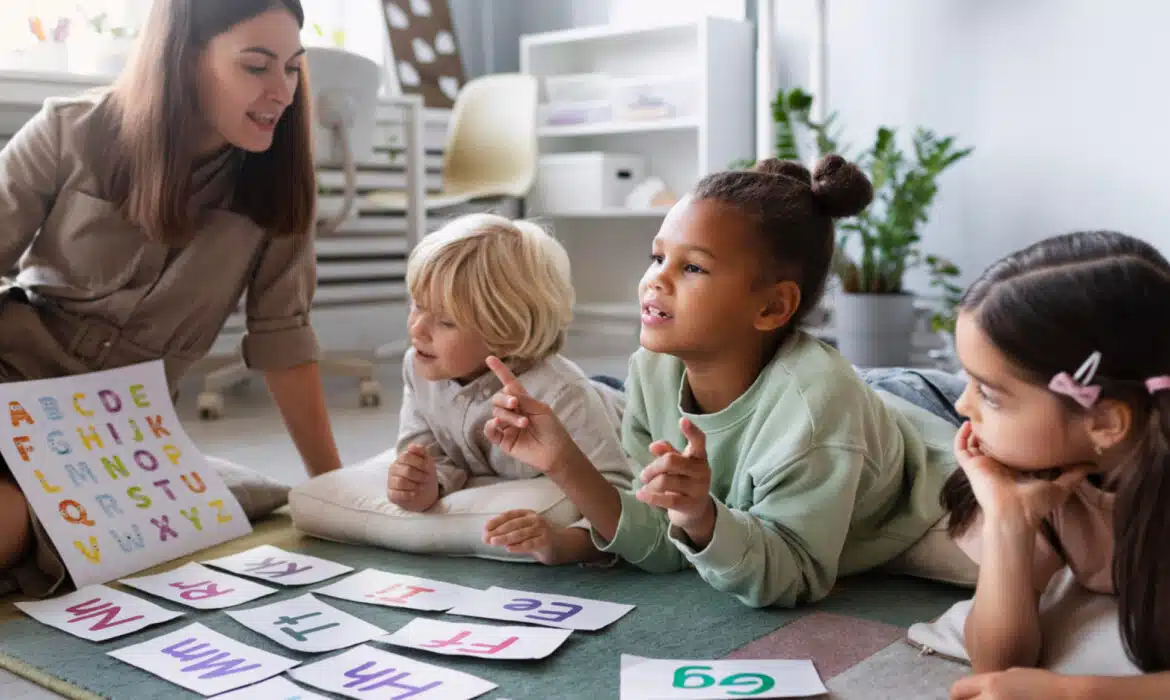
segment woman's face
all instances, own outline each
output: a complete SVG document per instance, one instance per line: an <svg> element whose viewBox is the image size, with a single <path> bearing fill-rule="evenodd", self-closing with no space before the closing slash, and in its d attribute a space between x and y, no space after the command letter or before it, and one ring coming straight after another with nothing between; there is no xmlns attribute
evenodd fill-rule
<svg viewBox="0 0 1170 700"><path fill-rule="evenodd" d="M198 69L198 97L204 118L210 130L200 153L209 153L229 144L250 152L263 152L272 145L276 124L295 96L302 67L304 49L300 40L300 29L293 14L280 6L241 22L211 39L200 57Z"/></svg>

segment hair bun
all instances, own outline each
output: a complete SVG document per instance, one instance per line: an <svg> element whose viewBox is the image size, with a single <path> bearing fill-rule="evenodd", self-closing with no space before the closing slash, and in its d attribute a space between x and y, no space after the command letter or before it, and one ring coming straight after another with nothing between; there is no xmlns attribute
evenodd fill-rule
<svg viewBox="0 0 1170 700"><path fill-rule="evenodd" d="M859 214L872 202L874 194L872 184L865 174L855 165L839 155L831 154L821 158L815 166L812 176L812 192L823 212L833 218L849 217Z"/></svg>
<svg viewBox="0 0 1170 700"><path fill-rule="evenodd" d="M807 185L812 186L812 175L804 165L797 161L767 158L756 163L753 167L753 171L765 174L791 177Z"/></svg>

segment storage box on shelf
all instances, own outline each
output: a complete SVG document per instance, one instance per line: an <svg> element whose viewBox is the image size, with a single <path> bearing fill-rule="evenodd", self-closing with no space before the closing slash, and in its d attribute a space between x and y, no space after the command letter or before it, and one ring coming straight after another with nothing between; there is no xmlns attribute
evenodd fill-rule
<svg viewBox="0 0 1170 700"><path fill-rule="evenodd" d="M638 155L584 152L545 155L539 158L536 183L528 201L534 213L553 212L561 213L586 212L624 207L628 195L645 176L645 159Z"/></svg>
<svg viewBox="0 0 1170 700"><path fill-rule="evenodd" d="M701 177L754 154L754 29L750 23L724 18L707 18L638 26L601 26L522 36L520 69L541 78L543 100L539 117L541 164L527 211L554 222L573 259L579 318L616 320L622 328L637 323L638 305L629 302L643 267L653 229L666 211L671 197L663 197L647 207L632 209L604 194L617 155L640 157L644 169L633 185L652 177L659 178L674 197L684 195ZM550 197L548 192L559 192L575 187L572 198ZM590 154L571 161L565 154Z"/></svg>

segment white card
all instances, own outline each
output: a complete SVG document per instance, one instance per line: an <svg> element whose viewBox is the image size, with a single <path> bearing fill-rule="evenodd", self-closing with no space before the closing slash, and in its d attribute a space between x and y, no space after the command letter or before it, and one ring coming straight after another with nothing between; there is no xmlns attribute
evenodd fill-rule
<svg viewBox="0 0 1170 700"><path fill-rule="evenodd" d="M364 645L324 660L288 672L296 680L321 689L355 698L369 698L373 700L402 700L408 698L420 700L469 700L496 688L496 684L468 674L416 661L369 646Z"/></svg>
<svg viewBox="0 0 1170 700"><path fill-rule="evenodd" d="M218 609L238 605L276 592L278 590L251 581L213 570L200 564L191 562L173 570L160 574L122 579L121 583L168 600L198 609Z"/></svg>
<svg viewBox="0 0 1170 700"><path fill-rule="evenodd" d="M426 611L445 611L455 606L459 600L482 592L477 589L408 575L389 573L374 569L367 569L327 586L314 590L313 593L364 603Z"/></svg>
<svg viewBox="0 0 1170 700"><path fill-rule="evenodd" d="M451 622L421 618L417 618L392 634L381 637L374 641L443 654L514 660L539 659L547 657L560 647L571 634L573 630L525 626L500 626Z"/></svg>
<svg viewBox="0 0 1170 700"><path fill-rule="evenodd" d="M260 683L242 688L220 695L215 696L215 700L330 700L324 696L307 690L281 676L276 676Z"/></svg>
<svg viewBox="0 0 1170 700"><path fill-rule="evenodd" d="M176 415L161 360L108 370L54 379L0 383L0 405L6 413L0 421L0 453L59 554L76 587L105 583L250 533L252 528L237 500L188 437Z"/></svg>
<svg viewBox="0 0 1170 700"><path fill-rule="evenodd" d="M570 629L593 631L606 627L633 610L634 606L630 605L552 594L512 590L498 587L491 587L485 591L464 598L448 613L458 615L521 622Z"/></svg>
<svg viewBox="0 0 1170 700"><path fill-rule="evenodd" d="M757 698L795 698L821 695L828 693L811 660L675 660L651 659L622 653L621 659L620 700L669 700L689 698L707 700L748 697Z"/></svg>
<svg viewBox="0 0 1170 700"><path fill-rule="evenodd" d="M254 608L224 612L241 624L293 650L305 652L325 652L358 645L384 635L385 630L317 600L312 594L306 594L298 597Z"/></svg>
<svg viewBox="0 0 1170 700"><path fill-rule="evenodd" d="M269 678L297 665L300 662L245 645L196 622L177 631L113 651L109 655L131 665L138 667L175 684L206 696L217 694Z"/></svg>
<svg viewBox="0 0 1170 700"><path fill-rule="evenodd" d="M244 552L220 558L204 561L203 563L235 573L287 586L296 586L317 583L354 570L352 567L316 557L286 551L272 545L260 545Z"/></svg>
<svg viewBox="0 0 1170 700"><path fill-rule="evenodd" d="M170 611L143 599L102 585L92 585L62 596L42 601L18 602L13 604L31 617L45 624L90 641L100 642L118 637L182 616L183 613Z"/></svg>

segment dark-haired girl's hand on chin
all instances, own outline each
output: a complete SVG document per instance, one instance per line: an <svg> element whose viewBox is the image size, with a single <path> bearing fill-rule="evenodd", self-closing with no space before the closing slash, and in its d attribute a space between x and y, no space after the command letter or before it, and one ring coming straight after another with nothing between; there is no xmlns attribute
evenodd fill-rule
<svg viewBox="0 0 1170 700"><path fill-rule="evenodd" d="M531 396L507 366L497 358L489 357L488 366L502 382L503 389L493 397L493 418L486 423L484 433L489 440L510 456L550 476L555 476L554 471L568 463L567 455L575 446L572 438L549 406Z"/></svg>
<svg viewBox="0 0 1170 700"><path fill-rule="evenodd" d="M1036 476L1008 468L982 452L977 437L973 434L971 424L967 421L958 432L955 438L954 451L960 467L966 475L976 498L985 516L985 522L1012 525L1024 525L1032 529L1038 528L1042 520L1064 503L1089 472L1089 465L1069 467L1052 480L1041 479Z"/></svg>
<svg viewBox="0 0 1170 700"><path fill-rule="evenodd" d="M711 471L707 459L704 433L686 418L679 423L689 443L681 453L666 441L657 441L651 444L649 449L657 457L640 474L643 485L636 495L640 501L666 510L671 524L684 530L698 550L705 548L713 536L716 512L710 493Z"/></svg>

